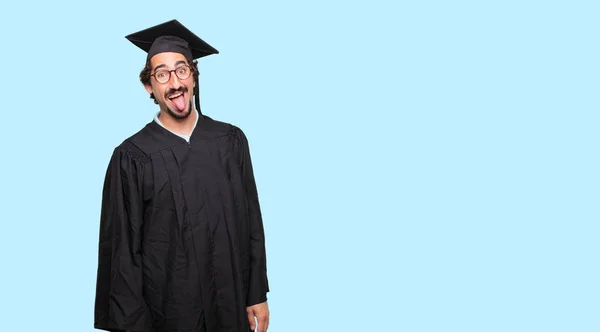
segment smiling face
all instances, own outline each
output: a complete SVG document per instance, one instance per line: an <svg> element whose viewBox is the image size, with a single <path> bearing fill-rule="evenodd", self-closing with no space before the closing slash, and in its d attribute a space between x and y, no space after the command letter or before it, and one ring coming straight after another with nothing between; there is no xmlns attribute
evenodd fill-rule
<svg viewBox="0 0 600 332"><path fill-rule="evenodd" d="M147 91L153 94L156 101L160 106L161 114L167 114L176 119L185 119L191 114L192 110L193 91L195 86L194 75L190 75L184 79L180 79L176 74L177 71L182 72L191 68L185 67L190 65L184 56L180 53L168 52L155 54L150 60L151 70L152 76L149 83L144 84ZM171 75L165 83L160 83L156 80L166 75Z"/></svg>

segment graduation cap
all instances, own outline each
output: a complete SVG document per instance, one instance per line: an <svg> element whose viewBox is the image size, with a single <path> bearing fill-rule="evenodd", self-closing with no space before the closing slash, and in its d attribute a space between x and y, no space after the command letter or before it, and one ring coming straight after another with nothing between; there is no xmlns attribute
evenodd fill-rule
<svg viewBox="0 0 600 332"><path fill-rule="evenodd" d="M218 51L195 34L175 19L128 35L125 38L138 47L147 52L147 61L154 55L165 52L175 52L184 55L187 59L192 60L213 54L218 54ZM196 108L200 112L199 101L199 87L198 78L196 75L196 85L194 93L196 96Z"/></svg>
<svg viewBox="0 0 600 332"><path fill-rule="evenodd" d="M175 52L183 54L190 59L195 59L212 54L219 54L217 50L188 29L175 19L134 33L124 37L132 43L148 53L147 60L158 53L167 52Z"/></svg>

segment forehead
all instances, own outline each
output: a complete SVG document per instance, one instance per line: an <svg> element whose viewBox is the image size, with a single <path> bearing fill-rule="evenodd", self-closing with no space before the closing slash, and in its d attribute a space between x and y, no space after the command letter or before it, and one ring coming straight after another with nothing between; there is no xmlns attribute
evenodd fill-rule
<svg viewBox="0 0 600 332"><path fill-rule="evenodd" d="M189 65L186 60L185 56L180 53L170 52L163 52L165 53L160 53L153 56L150 61L151 68L155 68L162 65L169 67L173 67L183 61L184 63Z"/></svg>

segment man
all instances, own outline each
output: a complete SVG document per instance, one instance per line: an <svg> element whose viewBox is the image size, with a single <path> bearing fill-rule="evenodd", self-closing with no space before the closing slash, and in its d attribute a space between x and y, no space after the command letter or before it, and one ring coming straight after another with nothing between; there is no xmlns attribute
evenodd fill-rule
<svg viewBox="0 0 600 332"><path fill-rule="evenodd" d="M155 119L116 148L109 163L104 184L100 222L99 255L95 307L95 328L110 331L155 332L233 332L255 330L266 332L269 322L267 299L268 286L263 225L247 139L241 129L233 125L217 121L203 114L199 108L197 58L219 52L178 22L173 20L127 36L128 40L147 52L146 66L139 76L143 85L160 109Z"/></svg>

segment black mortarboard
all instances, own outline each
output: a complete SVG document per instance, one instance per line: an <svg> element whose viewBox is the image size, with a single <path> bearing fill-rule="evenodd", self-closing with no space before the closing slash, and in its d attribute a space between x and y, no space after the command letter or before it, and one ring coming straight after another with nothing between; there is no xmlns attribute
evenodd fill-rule
<svg viewBox="0 0 600 332"><path fill-rule="evenodd" d="M124 37L147 53L147 61L154 55L165 52L174 52L182 54L188 59L192 60L220 52L207 43L175 19L131 34ZM199 81L196 76L196 84L194 93L196 97L195 103L198 111L200 113L199 96Z"/></svg>
<svg viewBox="0 0 600 332"><path fill-rule="evenodd" d="M148 53L147 60L158 53L167 52L175 52L180 53L191 59L195 59L212 54L218 54L218 51L176 20L172 20L134 33L125 37L132 43Z"/></svg>

